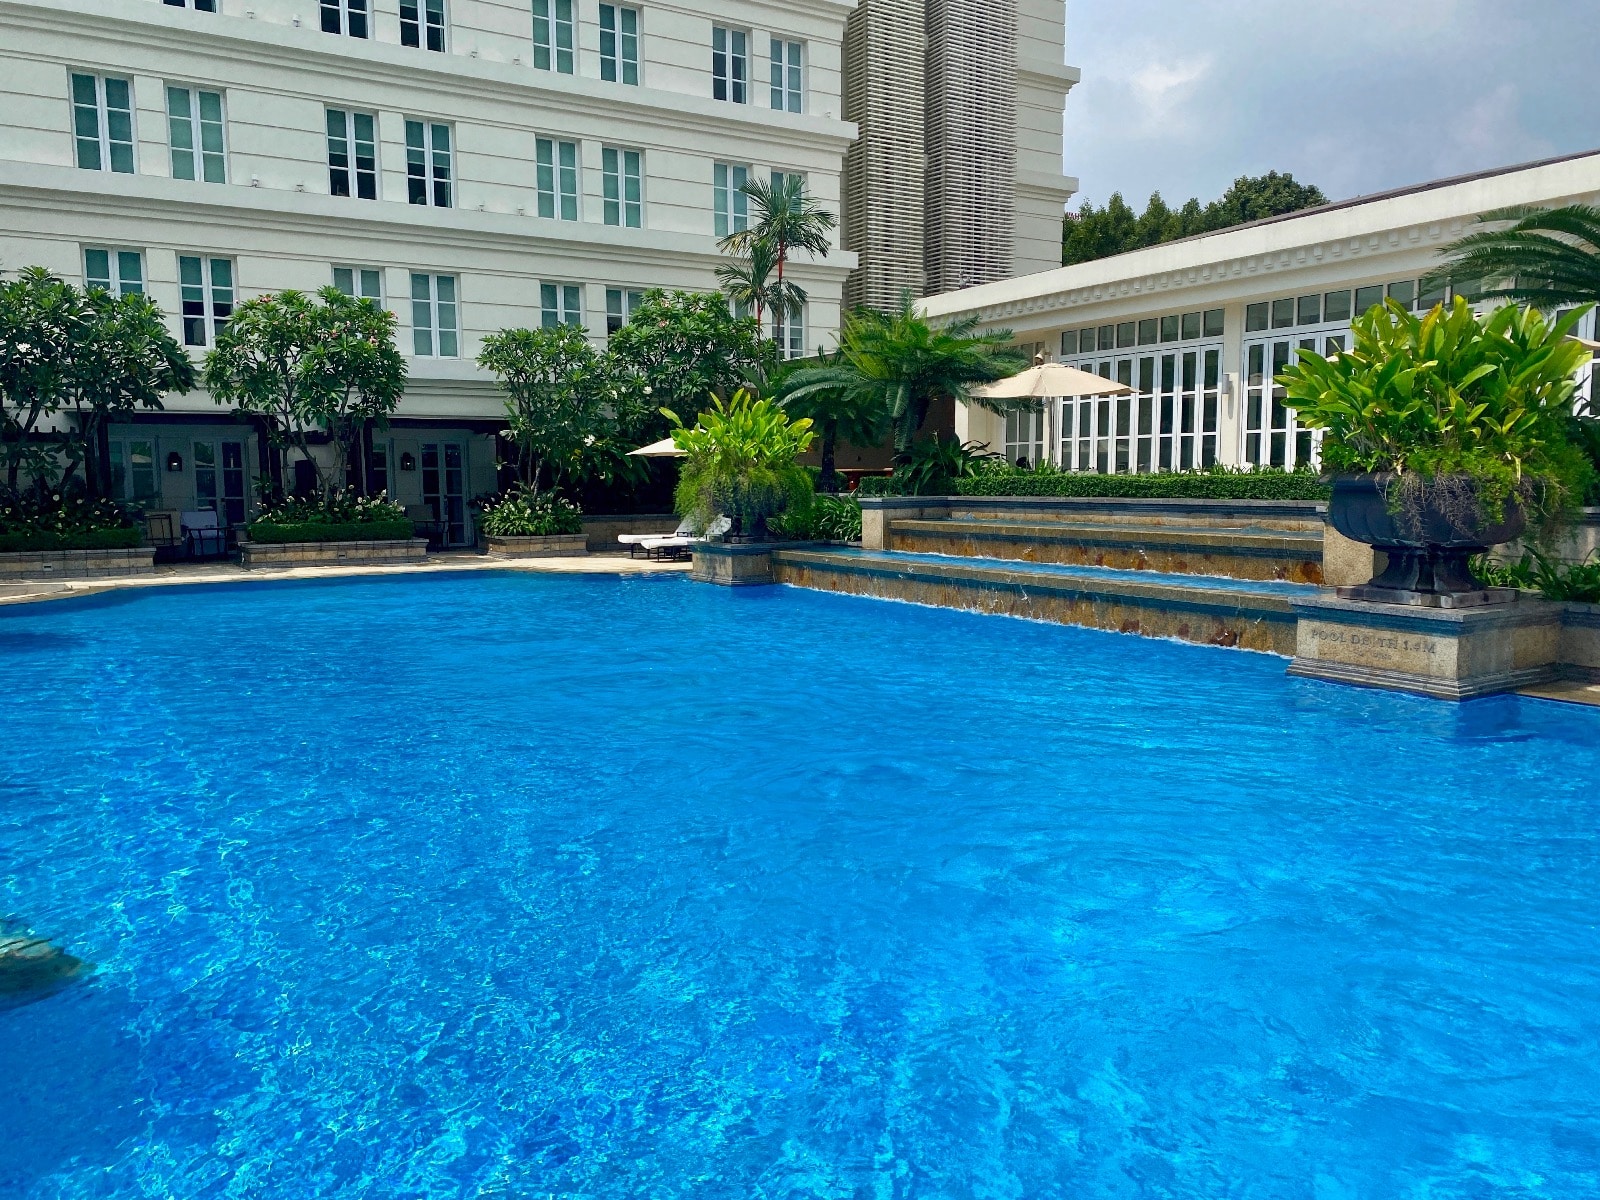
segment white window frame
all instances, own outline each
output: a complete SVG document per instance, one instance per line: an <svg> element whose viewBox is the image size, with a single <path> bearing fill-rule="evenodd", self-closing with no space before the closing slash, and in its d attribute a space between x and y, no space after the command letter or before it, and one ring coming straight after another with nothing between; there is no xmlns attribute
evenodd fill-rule
<svg viewBox="0 0 1600 1200"><path fill-rule="evenodd" d="M610 82L617 82L627 85L638 85L641 79L642 11L637 7L606 2L599 4L601 79Z"/></svg>
<svg viewBox="0 0 1600 1200"><path fill-rule="evenodd" d="M643 301L644 291L640 289L609 287L606 290L606 332L608 337L616 332L631 319L639 306Z"/></svg>
<svg viewBox="0 0 1600 1200"><path fill-rule="evenodd" d="M73 161L76 166L83 169L133 174L137 172L137 139L135 129L135 103L132 80L128 77L104 75L88 71L68 70L68 96L72 117ZM94 93L93 108L81 102L78 93L78 79L90 80ZM108 84L117 84L127 100L127 107L111 107L108 95ZM92 139L80 130L80 116L92 110L95 129ZM114 137L112 125L114 114L126 122L126 138ZM83 161L83 151L86 145L93 145L98 164L87 167ZM126 170L114 165L114 150L126 150Z"/></svg>
<svg viewBox="0 0 1600 1200"><path fill-rule="evenodd" d="M774 110L801 114L804 110L805 42L798 40L788 40L773 34L769 41L770 79L770 107Z"/></svg>
<svg viewBox="0 0 1600 1200"><path fill-rule="evenodd" d="M773 338L781 356L790 359L805 357L805 339L806 317L805 306L801 305L799 311L782 315L773 314Z"/></svg>
<svg viewBox="0 0 1600 1200"><path fill-rule="evenodd" d="M541 314L541 328L553 328L565 325L584 327L582 284L567 281L540 281Z"/></svg>
<svg viewBox="0 0 1600 1200"><path fill-rule="evenodd" d="M751 33L745 29L716 25L712 31L712 91L714 99L739 104L749 103L750 78L749 71Z"/></svg>
<svg viewBox="0 0 1600 1200"><path fill-rule="evenodd" d="M173 178L199 182L225 184L228 180L226 122L226 99L223 91L190 84L167 82L165 90L170 169ZM203 97L215 97L217 109L216 121L207 121L202 112ZM208 128L215 128L218 145L215 149L206 149L205 142ZM179 146L177 134L180 128L185 128L190 144L187 148ZM215 162L219 178L210 177L210 167ZM189 174L180 172L180 163L186 161ZM175 112L173 108L181 104L184 112Z"/></svg>
<svg viewBox="0 0 1600 1200"><path fill-rule="evenodd" d="M192 347L209 347L215 344L216 336L227 323L238 300L238 277L235 262L230 257L198 253L178 254L178 273L180 297L180 318L184 345ZM201 281L196 284L185 278L188 263L197 263ZM218 280L219 266L226 268L227 278L225 282Z"/></svg>
<svg viewBox="0 0 1600 1200"><path fill-rule="evenodd" d="M413 355L417 357L444 358L459 358L461 353L460 294L458 275L453 274L435 274L412 271L410 275L412 309Z"/></svg>
<svg viewBox="0 0 1600 1200"><path fill-rule="evenodd" d="M1066 470L1102 474L1135 474L1204 468L1220 460L1221 392L1224 342L1220 335L1193 339L1113 347L1077 358L1068 365L1132 386L1134 392L1115 396L1070 397L1051 403L1056 461Z"/></svg>
<svg viewBox="0 0 1600 1200"><path fill-rule="evenodd" d="M407 115L404 119L405 129L407 176L407 198L409 203L422 206L450 208L456 206L454 155L455 139L451 123ZM423 199L417 199L419 182ZM414 131L421 140L413 142ZM444 145L440 148L441 134Z"/></svg>
<svg viewBox="0 0 1600 1200"><path fill-rule="evenodd" d="M145 293L146 277L142 251L124 247L84 245L82 249L83 269L85 288L102 287L118 299L128 295ZM90 271L90 257L93 253L106 255L106 270L103 274ZM127 268L130 258L138 276L130 281Z"/></svg>
<svg viewBox="0 0 1600 1200"><path fill-rule="evenodd" d="M192 8L196 11L214 13L218 11L217 0L163 0L164 6Z"/></svg>
<svg viewBox="0 0 1600 1200"><path fill-rule="evenodd" d="M581 221L581 148L578 142L538 136L535 147L537 211L541 218L568 221Z"/></svg>
<svg viewBox="0 0 1600 1200"><path fill-rule="evenodd" d="M576 0L532 0L532 23L533 65L535 69L570 75L575 73L577 53L576 20Z"/></svg>
<svg viewBox="0 0 1600 1200"><path fill-rule="evenodd" d="M369 0L319 0L320 26L323 32L365 40L371 38L372 14Z"/></svg>
<svg viewBox="0 0 1600 1200"><path fill-rule="evenodd" d="M406 47L425 49L431 52L448 52L448 15L447 0L400 0L399 9L401 44ZM408 33L413 40L407 40Z"/></svg>
<svg viewBox="0 0 1600 1200"><path fill-rule="evenodd" d="M378 118L376 113L328 106L325 110L325 123L330 195L359 199L378 199L381 174L378 156L380 140ZM335 137L344 144L345 166L335 166ZM369 123L370 135L365 141L358 136L357 123L363 118ZM346 191L340 192L336 189L335 172L341 170L346 174ZM363 145L370 151L368 168L361 167ZM363 195L361 189L362 182L370 183L370 195ZM341 126L336 134L335 124Z"/></svg>
<svg viewBox="0 0 1600 1200"><path fill-rule="evenodd" d="M344 294L353 298L373 300L379 307L383 307L383 269L374 267L338 263L332 265L332 285Z"/></svg>
<svg viewBox="0 0 1600 1200"><path fill-rule="evenodd" d="M714 236L721 238L749 228L749 196L743 189L753 169L747 164L716 161L713 166L713 202Z"/></svg>
<svg viewBox="0 0 1600 1200"><path fill-rule="evenodd" d="M603 184L603 219L605 224L628 228L643 228L643 151L637 149L604 145L602 152Z"/></svg>

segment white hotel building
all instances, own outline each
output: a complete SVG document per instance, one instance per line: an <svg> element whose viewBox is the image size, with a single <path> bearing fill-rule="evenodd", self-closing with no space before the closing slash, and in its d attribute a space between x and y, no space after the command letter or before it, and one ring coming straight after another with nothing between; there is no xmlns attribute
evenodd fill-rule
<svg viewBox="0 0 1600 1200"><path fill-rule="evenodd" d="M921 303L931 317L975 314L985 328L1012 330L1020 346L1135 387L1135 395L1057 399L1038 412L1003 417L965 405L956 413L956 435L1003 452L1008 461L1051 462L1078 471L1120 473L1203 467L1214 463L1289 466L1315 460L1314 436L1298 426L1271 380L1303 348L1325 353L1346 343L1351 317L1387 297L1419 311L1446 297L1449 288L1424 294L1420 281L1441 266L1440 249L1470 230L1477 215L1510 206L1600 203L1600 151L1367 196L1138 251L934 296ZM1578 331L1592 336L1596 317L1590 313Z"/></svg>
<svg viewBox="0 0 1600 1200"><path fill-rule="evenodd" d="M373 444L372 479L406 505L428 504L447 515L452 542L471 539L465 502L495 485L495 432L505 426L497 388L473 363L483 336L504 327L576 322L601 341L645 288L716 289L717 238L748 216L739 183L757 173L800 172L822 204L839 213L841 160L856 131L841 118L841 40L852 0L625 2L556 0L0 0L0 271L40 264L70 281L146 291L170 316L173 333L200 355L237 302L271 291L335 286L379 300L396 313L411 381L396 417ZM229 522L244 519L262 459L262 433L196 392L111 432L125 498L170 511L215 506ZM831 340L853 254L839 250L792 270L811 298L801 325L782 333L795 350Z"/></svg>

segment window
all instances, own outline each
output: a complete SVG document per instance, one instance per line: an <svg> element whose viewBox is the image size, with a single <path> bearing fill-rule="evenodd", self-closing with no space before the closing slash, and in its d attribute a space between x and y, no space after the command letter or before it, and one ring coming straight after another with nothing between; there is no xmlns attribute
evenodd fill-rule
<svg viewBox="0 0 1600 1200"><path fill-rule="evenodd" d="M426 357L457 357L459 353L459 322L456 277L452 275L432 275L412 272L411 277L412 319L415 355Z"/></svg>
<svg viewBox="0 0 1600 1200"><path fill-rule="evenodd" d="M140 251L87 247L83 250L85 288L101 288L120 298L132 294L142 294L144 290L142 255Z"/></svg>
<svg viewBox="0 0 1600 1200"><path fill-rule="evenodd" d="M450 207L452 182L451 129L446 124L406 118L408 200L410 204Z"/></svg>
<svg viewBox="0 0 1600 1200"><path fill-rule="evenodd" d="M573 0L533 0L533 31L534 65L536 69L574 74L574 27Z"/></svg>
<svg viewBox="0 0 1600 1200"><path fill-rule="evenodd" d="M217 12L216 0L163 0L165 5L176 7L193 7L196 11Z"/></svg>
<svg viewBox="0 0 1600 1200"><path fill-rule="evenodd" d="M222 97L220 93L193 88L168 85L167 90L167 105L172 178L217 183L226 182Z"/></svg>
<svg viewBox="0 0 1600 1200"><path fill-rule="evenodd" d="M545 282L540 284L541 306L541 327L552 328L562 325L583 325L580 285L571 283L557 283Z"/></svg>
<svg viewBox="0 0 1600 1200"><path fill-rule="evenodd" d="M155 442L143 439L112 439L110 445L113 491L117 498L133 503L160 498L159 478L155 466Z"/></svg>
<svg viewBox="0 0 1600 1200"><path fill-rule="evenodd" d="M579 219L578 200L578 147L576 142L539 138L536 142L536 178L538 201L538 216L575 222Z"/></svg>
<svg viewBox="0 0 1600 1200"><path fill-rule="evenodd" d="M717 162L714 166L714 227L717 238L726 237L731 233L746 230L749 226L749 196L744 190L749 175L749 167L742 165Z"/></svg>
<svg viewBox="0 0 1600 1200"><path fill-rule="evenodd" d="M335 196L353 196L364 199L376 199L377 193L375 115L329 108L326 113L327 149L331 194Z"/></svg>
<svg viewBox="0 0 1600 1200"><path fill-rule="evenodd" d="M606 3L599 5L600 33L601 76L603 80L631 85L639 84L639 9Z"/></svg>
<svg viewBox="0 0 1600 1200"><path fill-rule="evenodd" d="M321 30L333 34L345 34L356 38L365 39L369 37L369 17L368 0L320 0Z"/></svg>
<svg viewBox="0 0 1600 1200"><path fill-rule="evenodd" d="M748 63L748 33L719 26L713 28L713 42L712 65L714 99L729 101L740 104L747 103Z"/></svg>
<svg viewBox="0 0 1600 1200"><path fill-rule="evenodd" d="M335 265L332 269L334 287L344 294L353 298L368 299L382 305L382 274L378 268Z"/></svg>
<svg viewBox="0 0 1600 1200"><path fill-rule="evenodd" d="M804 357L805 352L804 319L804 310L803 305L800 309L789 312L775 312L773 322L773 339L783 357L792 358Z"/></svg>
<svg viewBox="0 0 1600 1200"><path fill-rule="evenodd" d="M642 224L642 190L641 151L627 150L607 146L602 149L604 208L604 224L638 229Z"/></svg>
<svg viewBox="0 0 1600 1200"><path fill-rule="evenodd" d="M401 41L402 45L440 52L445 51L445 23L444 0L401 0L399 9Z"/></svg>
<svg viewBox="0 0 1600 1200"><path fill-rule="evenodd" d="M775 37L770 40L770 96L772 109L797 113L802 112L802 43L797 41L786 41Z"/></svg>
<svg viewBox="0 0 1600 1200"><path fill-rule="evenodd" d="M643 299L642 291L607 288L606 293L606 331L608 336L617 332L630 320Z"/></svg>
<svg viewBox="0 0 1600 1200"><path fill-rule="evenodd" d="M178 259L183 336L185 346L210 346L231 315L235 297L233 262L228 259L180 255Z"/></svg>
<svg viewBox="0 0 1600 1200"><path fill-rule="evenodd" d="M805 188L805 175L801 172L787 172L774 169L771 173L771 182L774 189L778 189L784 187L789 179L799 180L803 192Z"/></svg>
<svg viewBox="0 0 1600 1200"><path fill-rule="evenodd" d="M127 173L135 172L134 158L131 86L128 79L73 73L71 83L76 163L79 168Z"/></svg>

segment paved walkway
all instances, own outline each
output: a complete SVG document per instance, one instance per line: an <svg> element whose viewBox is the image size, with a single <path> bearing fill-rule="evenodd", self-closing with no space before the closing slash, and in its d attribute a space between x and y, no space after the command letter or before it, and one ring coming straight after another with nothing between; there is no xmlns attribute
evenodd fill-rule
<svg viewBox="0 0 1600 1200"><path fill-rule="evenodd" d="M423 563L392 565L350 565L246 570L232 562L160 564L153 574L124 577L69 580L18 581L0 584L0 605L79 597L118 589L232 582L268 583L281 580L352 576L499 570L593 574L643 574L687 572L689 562L659 562L608 554L535 558L494 556L466 551L431 554Z"/></svg>

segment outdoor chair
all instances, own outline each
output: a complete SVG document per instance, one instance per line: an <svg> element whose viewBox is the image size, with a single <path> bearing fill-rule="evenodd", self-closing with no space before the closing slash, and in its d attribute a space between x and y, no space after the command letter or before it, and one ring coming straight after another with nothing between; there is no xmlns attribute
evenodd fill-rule
<svg viewBox="0 0 1600 1200"><path fill-rule="evenodd" d="M720 515L708 527L704 536L680 535L649 537L638 543L645 549L647 558L653 558L659 561L673 560L690 557L694 544L725 534L732 526L732 518Z"/></svg>
<svg viewBox="0 0 1600 1200"><path fill-rule="evenodd" d="M181 528L186 548L190 556L196 558L219 557L227 552L227 530L219 526L218 515L214 510L185 511L181 515Z"/></svg>
<svg viewBox="0 0 1600 1200"><path fill-rule="evenodd" d="M675 538L692 537L695 531L692 519L686 516L670 535L655 533L627 533L618 535L618 542L629 547L630 557L635 557L637 549L647 541L658 540L666 535Z"/></svg>
<svg viewBox="0 0 1600 1200"><path fill-rule="evenodd" d="M181 540L174 526L174 518L177 514L167 511L153 511L144 514L146 539L149 545L156 548L165 548L179 545Z"/></svg>

